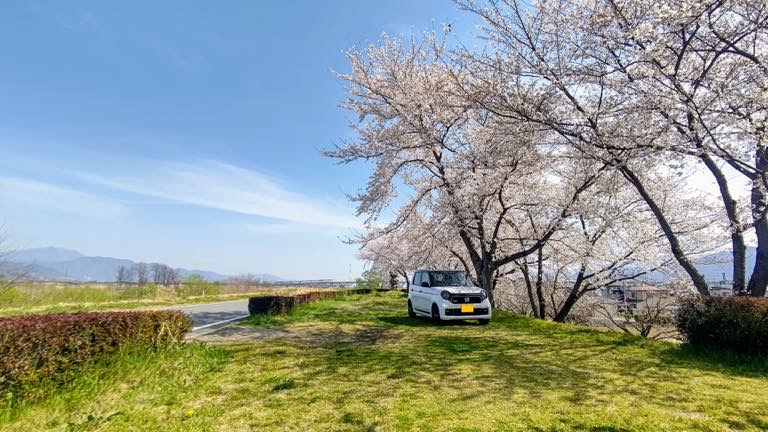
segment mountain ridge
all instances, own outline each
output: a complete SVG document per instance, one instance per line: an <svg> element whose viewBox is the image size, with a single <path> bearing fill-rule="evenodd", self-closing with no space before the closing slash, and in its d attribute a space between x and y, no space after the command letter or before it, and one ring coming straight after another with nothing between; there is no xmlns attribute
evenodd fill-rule
<svg viewBox="0 0 768 432"><path fill-rule="evenodd" d="M100 256L87 256L75 250L53 247L43 247L19 250L11 253L6 257L5 270L10 273L24 274L26 279L67 282L114 282L118 268L122 266L130 268L139 262L128 259ZM221 282L231 279L235 276L205 270L180 268L174 268L182 279L191 275L198 275L211 282ZM278 276L266 273L250 275L255 279L267 282L277 282L285 280Z"/></svg>

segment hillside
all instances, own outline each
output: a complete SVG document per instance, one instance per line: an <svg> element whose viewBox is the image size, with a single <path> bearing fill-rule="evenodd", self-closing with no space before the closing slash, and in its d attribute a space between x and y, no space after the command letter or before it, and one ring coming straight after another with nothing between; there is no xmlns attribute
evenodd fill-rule
<svg viewBox="0 0 768 432"><path fill-rule="evenodd" d="M709 264L700 264L696 266L709 281L719 281L723 279L723 273L729 281L731 278L732 264L730 252L722 252L707 256L702 261ZM756 254L756 248L749 246L746 251L746 261L747 275L749 275L755 264Z"/></svg>

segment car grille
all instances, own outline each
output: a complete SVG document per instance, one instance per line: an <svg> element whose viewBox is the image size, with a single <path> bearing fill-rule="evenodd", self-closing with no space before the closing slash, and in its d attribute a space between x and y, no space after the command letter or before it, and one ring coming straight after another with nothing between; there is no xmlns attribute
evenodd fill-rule
<svg viewBox="0 0 768 432"><path fill-rule="evenodd" d="M473 312L462 313L460 308L451 308L449 309L445 309L445 316L465 316L484 315L488 315L488 308L475 308Z"/></svg>
<svg viewBox="0 0 768 432"><path fill-rule="evenodd" d="M482 299L479 295L473 294L452 294L450 299L451 303L456 304L472 304L481 303Z"/></svg>

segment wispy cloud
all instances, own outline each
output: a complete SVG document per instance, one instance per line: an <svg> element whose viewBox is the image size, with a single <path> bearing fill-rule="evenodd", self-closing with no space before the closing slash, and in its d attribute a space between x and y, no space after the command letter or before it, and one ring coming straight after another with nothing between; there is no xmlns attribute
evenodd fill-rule
<svg viewBox="0 0 768 432"><path fill-rule="evenodd" d="M288 224L275 224L276 230L294 229L298 224L341 228L354 228L359 226L349 208L290 190L278 179L259 172L216 161L200 161L195 163L154 162L141 164L143 168L138 173L114 172L109 174L77 173L79 178L101 185L124 191L181 203L280 220Z"/></svg>
<svg viewBox="0 0 768 432"><path fill-rule="evenodd" d="M310 226L305 224L290 222L280 222L278 223L260 223L246 224L245 227L250 233L261 235L280 235L302 233L312 230L313 226ZM313 227L317 228L323 229L323 227Z"/></svg>
<svg viewBox="0 0 768 432"><path fill-rule="evenodd" d="M95 217L113 217L125 215L129 212L128 208L118 201L88 193L39 181L16 177L0 177L0 196L4 201L31 205L45 209L55 210L74 214Z"/></svg>

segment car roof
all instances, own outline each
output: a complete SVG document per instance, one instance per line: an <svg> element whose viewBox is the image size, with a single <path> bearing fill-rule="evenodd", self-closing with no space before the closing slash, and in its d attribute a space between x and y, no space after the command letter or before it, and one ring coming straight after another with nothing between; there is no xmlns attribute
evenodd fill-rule
<svg viewBox="0 0 768 432"><path fill-rule="evenodd" d="M439 271L448 272L461 272L466 273L466 271L457 269L419 269L415 271L437 272Z"/></svg>

